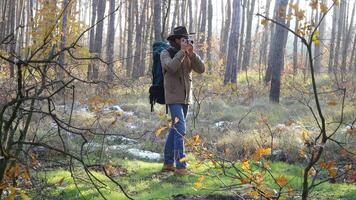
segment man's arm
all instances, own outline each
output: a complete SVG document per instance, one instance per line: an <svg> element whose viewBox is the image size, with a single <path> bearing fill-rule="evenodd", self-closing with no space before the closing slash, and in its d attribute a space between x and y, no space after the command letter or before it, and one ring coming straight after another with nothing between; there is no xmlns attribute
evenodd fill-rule
<svg viewBox="0 0 356 200"><path fill-rule="evenodd" d="M177 52L173 58L172 58L167 50L163 50L160 56L161 62L163 69L169 72L174 73L178 70L180 66L183 61L185 55L183 51L181 50Z"/></svg>
<svg viewBox="0 0 356 200"><path fill-rule="evenodd" d="M205 66L203 62L199 56L198 54L197 56L197 54L193 52L191 55L190 59L191 61L191 65L193 70L198 73L201 74L205 72Z"/></svg>

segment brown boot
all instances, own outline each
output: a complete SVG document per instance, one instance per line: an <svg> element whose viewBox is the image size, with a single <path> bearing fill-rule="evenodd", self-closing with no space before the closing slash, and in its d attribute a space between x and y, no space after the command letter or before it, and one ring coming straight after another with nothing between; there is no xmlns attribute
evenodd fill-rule
<svg viewBox="0 0 356 200"><path fill-rule="evenodd" d="M175 168L173 164L164 164L162 170L160 171L165 172L174 172L175 170Z"/></svg>
<svg viewBox="0 0 356 200"><path fill-rule="evenodd" d="M182 176L187 175L191 174L190 173L186 168L178 168L175 170L175 174L178 175Z"/></svg>

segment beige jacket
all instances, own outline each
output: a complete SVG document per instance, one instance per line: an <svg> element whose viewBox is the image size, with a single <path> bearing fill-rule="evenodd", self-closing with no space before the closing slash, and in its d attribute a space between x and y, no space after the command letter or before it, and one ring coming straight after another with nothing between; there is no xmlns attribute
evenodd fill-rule
<svg viewBox="0 0 356 200"><path fill-rule="evenodd" d="M192 101L192 70L198 73L202 74L205 70L204 64L198 55L194 53L190 58L181 50L177 52L173 59L171 58L169 53L167 50L163 50L160 57L163 70L164 78L164 82L165 98L166 104L190 104Z"/></svg>

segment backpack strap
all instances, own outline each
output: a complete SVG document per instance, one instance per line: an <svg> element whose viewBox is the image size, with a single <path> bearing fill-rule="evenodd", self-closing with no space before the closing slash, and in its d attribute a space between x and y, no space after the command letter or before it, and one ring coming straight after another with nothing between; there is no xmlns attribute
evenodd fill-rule
<svg viewBox="0 0 356 200"><path fill-rule="evenodd" d="M168 105L166 103L166 115L168 115Z"/></svg>
<svg viewBox="0 0 356 200"><path fill-rule="evenodd" d="M171 58L174 58L175 55L178 51L175 49L171 47L170 46L167 50L169 53Z"/></svg>

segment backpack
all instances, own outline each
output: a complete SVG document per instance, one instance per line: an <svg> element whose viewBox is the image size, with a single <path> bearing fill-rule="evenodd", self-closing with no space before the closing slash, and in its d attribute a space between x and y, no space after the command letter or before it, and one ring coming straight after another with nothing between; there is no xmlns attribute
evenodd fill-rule
<svg viewBox="0 0 356 200"><path fill-rule="evenodd" d="M152 77L152 85L150 86L149 93L149 98L151 106L151 112L155 111L154 110L154 104L157 103L161 104L165 104L164 82L164 76L161 62L160 57L162 51L167 49L172 59L174 56L174 52L167 43L163 42L155 42L153 45L153 56ZM166 113L168 113L168 109L166 104Z"/></svg>

